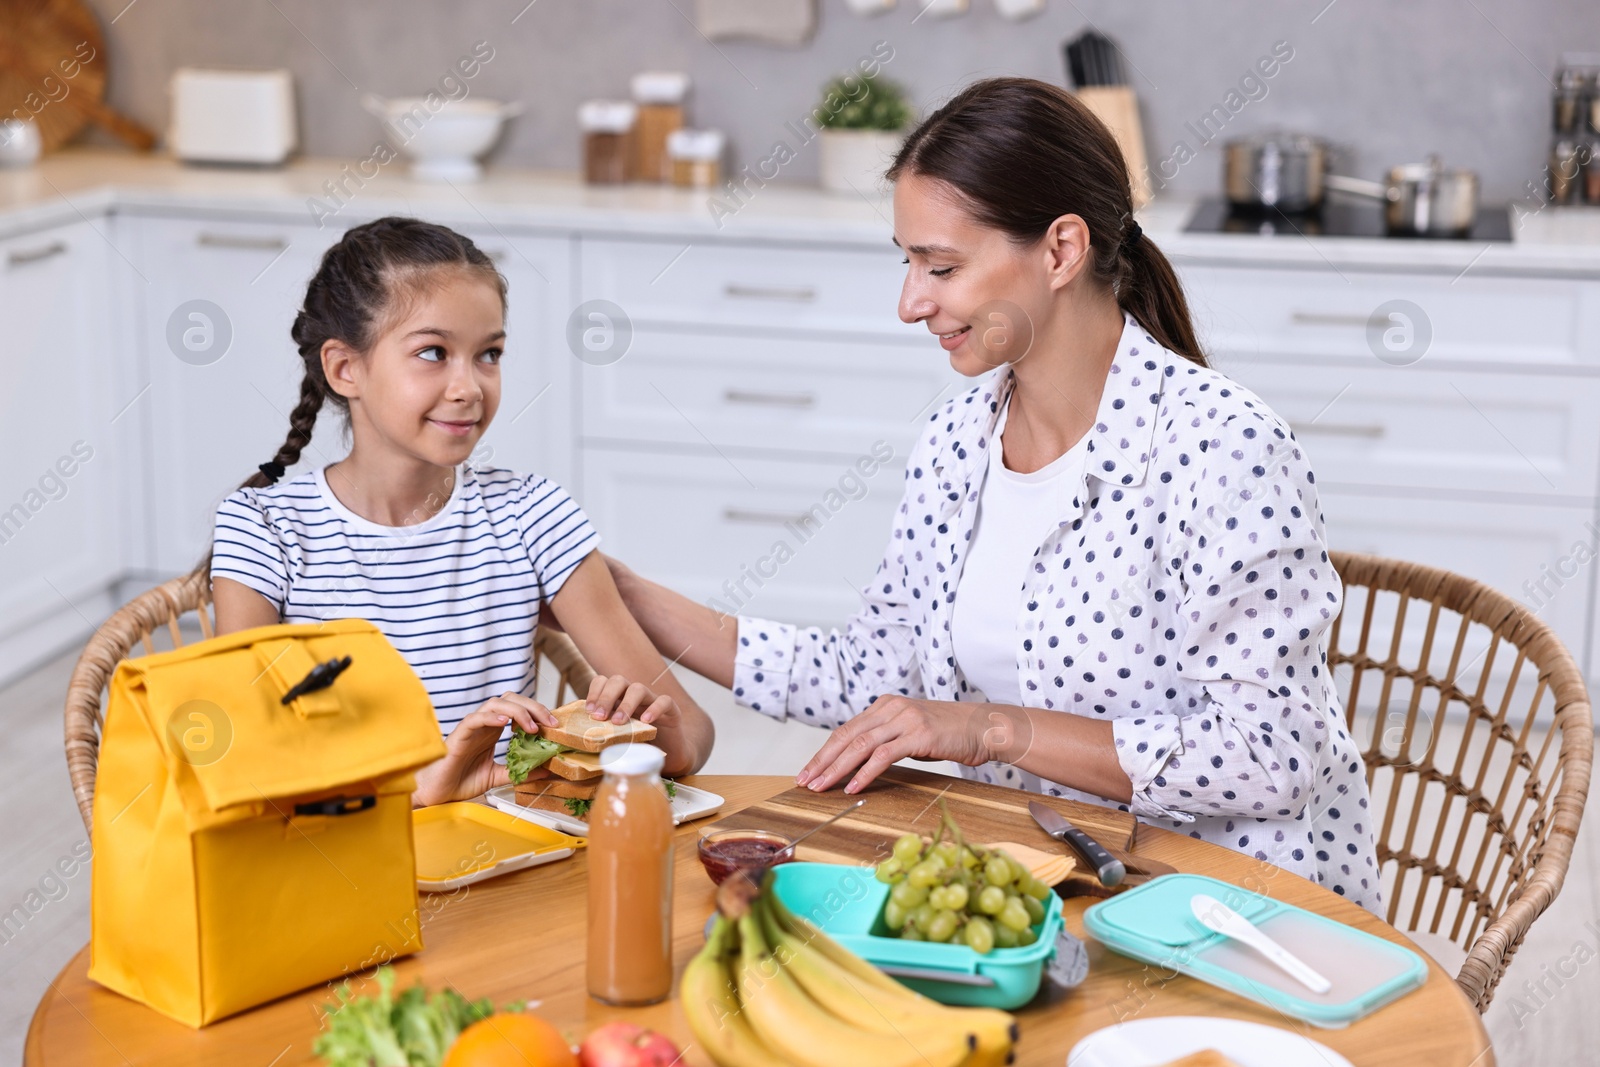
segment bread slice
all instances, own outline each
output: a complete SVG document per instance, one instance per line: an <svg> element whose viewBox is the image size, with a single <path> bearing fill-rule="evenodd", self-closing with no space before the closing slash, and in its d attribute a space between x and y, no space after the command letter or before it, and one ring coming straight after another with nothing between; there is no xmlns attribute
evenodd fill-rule
<svg viewBox="0 0 1600 1067"><path fill-rule="evenodd" d="M594 779L583 782L575 782L556 777L548 777L527 781L515 787L515 796L518 803L524 803L542 796L550 796L565 799L593 799L599 787L600 779Z"/></svg>
<svg viewBox="0 0 1600 1067"><path fill-rule="evenodd" d="M576 814L567 806L571 800L588 800L592 798L564 798L550 794L540 796L533 796L525 799L519 796L518 803L526 808L553 811L570 817L587 818Z"/></svg>
<svg viewBox="0 0 1600 1067"><path fill-rule="evenodd" d="M589 712L584 701L575 701L552 710L560 725L556 727L541 727L540 736L583 753L597 753L611 745L626 742L647 742L656 738L656 728L635 719L620 725L606 720L596 721Z"/></svg>
<svg viewBox="0 0 1600 1067"><path fill-rule="evenodd" d="M599 752L563 752L550 759L545 765L554 774L570 781L587 781L591 779L599 779L602 775Z"/></svg>

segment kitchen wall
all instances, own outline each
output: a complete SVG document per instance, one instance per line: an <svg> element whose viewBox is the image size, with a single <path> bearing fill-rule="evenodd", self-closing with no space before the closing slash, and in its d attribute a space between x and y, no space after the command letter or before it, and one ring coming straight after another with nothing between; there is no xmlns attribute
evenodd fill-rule
<svg viewBox="0 0 1600 1067"><path fill-rule="evenodd" d="M693 0L250 0L91 0L108 26L111 102L149 125L165 127L168 74L177 65L290 66L299 82L304 150L311 155L365 157L380 134L375 121L358 105L362 91L397 95L423 92L482 40L495 54L470 85L479 95L527 102L494 159L518 165L570 168L576 165L575 107L583 98L625 95L628 75L641 69L683 69L694 77L693 121L729 131L736 165L762 159L778 139L795 140L783 125L808 113L826 76L851 68L881 40L894 50L884 73L904 83L925 111L977 76L1016 74L1063 81L1060 42L1093 24L1122 44L1142 103L1153 167L1166 162L1167 188L1187 192L1215 191L1219 185L1218 145L1208 148L1192 129L1278 41L1287 41L1294 57L1232 114L1221 137L1276 124L1318 132L1350 147L1348 168L1364 177L1432 151L1482 173L1486 200L1520 199L1539 178L1547 144L1549 77L1562 49L1600 49L1600 5L1591 0L1223 0L1201 4L1186 0L1047 0L1045 13L1020 23L1002 20L986 0L958 19L919 17L919 0L903 0L887 15L859 18L840 0L819 0L819 30L810 44L796 48L704 39L692 24ZM781 181L815 182L816 153L808 148L782 169Z"/></svg>

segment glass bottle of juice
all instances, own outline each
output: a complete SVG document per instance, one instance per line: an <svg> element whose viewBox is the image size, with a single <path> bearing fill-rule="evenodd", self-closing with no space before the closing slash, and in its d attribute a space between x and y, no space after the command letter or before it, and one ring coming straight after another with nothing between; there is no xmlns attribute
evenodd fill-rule
<svg viewBox="0 0 1600 1067"><path fill-rule="evenodd" d="M611 750L604 761L605 775L589 811L587 985L590 996L611 1005L638 1005L658 1003L669 995L673 976L671 956L671 903L673 872L673 828L670 804L660 779L665 753L651 745L634 743Z"/></svg>

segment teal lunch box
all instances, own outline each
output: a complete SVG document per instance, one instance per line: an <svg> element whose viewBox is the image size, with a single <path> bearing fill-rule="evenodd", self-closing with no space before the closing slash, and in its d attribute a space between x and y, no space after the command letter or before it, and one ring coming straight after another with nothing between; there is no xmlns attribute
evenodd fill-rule
<svg viewBox="0 0 1600 1067"><path fill-rule="evenodd" d="M1034 928L1038 940L1026 947L995 949L985 956L964 945L902 940L891 933L881 918L891 887L875 880L873 867L793 861L773 867L773 890L789 910L808 919L842 946L890 974L914 990L945 1004L1013 1009L1030 1002L1038 991L1045 965L1053 955L1062 926L1061 901L1053 892L1043 902L1045 918Z"/></svg>
<svg viewBox="0 0 1600 1067"><path fill-rule="evenodd" d="M1342 1028L1425 984L1428 966L1417 953L1329 918L1209 877L1180 873L1157 877L1138 887L1089 907L1083 917L1088 933L1120 953L1164 969L1176 971L1323 1028ZM1196 894L1207 894L1226 904L1331 982L1328 993L1315 994L1254 950L1208 929L1192 916L1191 901Z"/></svg>

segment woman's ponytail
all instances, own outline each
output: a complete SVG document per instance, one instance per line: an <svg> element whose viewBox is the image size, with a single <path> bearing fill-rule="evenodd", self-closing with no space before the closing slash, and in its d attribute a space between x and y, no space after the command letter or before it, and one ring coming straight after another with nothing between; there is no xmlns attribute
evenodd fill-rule
<svg viewBox="0 0 1600 1067"><path fill-rule="evenodd" d="M1207 361L1199 346L1182 286L1166 256L1140 229L1137 223L1130 220L1131 233L1120 248L1121 260L1115 289L1119 306L1133 317L1163 347L1203 366Z"/></svg>
<svg viewBox="0 0 1600 1067"><path fill-rule="evenodd" d="M1134 222L1129 176L1124 157L1111 131L1069 91L1036 79L995 77L969 85L912 131L886 174L891 181L910 173L945 182L962 193L978 222L1002 230L1020 245L1033 246L1062 214L1078 214L1089 227L1094 275L1111 287L1120 306L1167 349L1205 366L1179 281L1168 260Z"/></svg>

